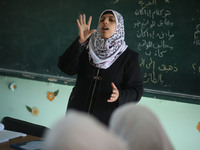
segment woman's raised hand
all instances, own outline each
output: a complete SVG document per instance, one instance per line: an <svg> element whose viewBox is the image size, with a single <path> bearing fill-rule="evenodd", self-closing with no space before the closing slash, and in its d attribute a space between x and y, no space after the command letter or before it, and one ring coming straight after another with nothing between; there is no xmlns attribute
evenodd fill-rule
<svg viewBox="0 0 200 150"><path fill-rule="evenodd" d="M117 88L113 82L111 83L112 89L112 93L110 97L107 101L108 102L115 102L119 97L119 92Z"/></svg>
<svg viewBox="0 0 200 150"><path fill-rule="evenodd" d="M96 31L95 29L91 30L90 29L91 22L92 20L92 16L89 17L87 24L86 23L86 15L84 14L79 16L81 17L78 19L77 18L77 23L79 30L79 41L80 43L84 43L90 36L92 33Z"/></svg>

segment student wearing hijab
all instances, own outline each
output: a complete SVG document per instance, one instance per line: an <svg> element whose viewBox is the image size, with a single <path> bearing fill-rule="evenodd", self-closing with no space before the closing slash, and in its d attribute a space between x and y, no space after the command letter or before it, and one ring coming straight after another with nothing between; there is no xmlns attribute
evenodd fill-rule
<svg viewBox="0 0 200 150"><path fill-rule="evenodd" d="M124 40L125 35L124 28L124 21L121 14L114 10L104 10L100 16L97 30L90 30L90 28L92 17L90 16L87 23L85 14L81 15L79 19L77 19L77 23L79 30L79 36L64 53L59 59L58 67L64 72L69 75L73 75L77 74L77 80L69 99L68 105L68 109L71 108L92 114L102 122L108 125L111 113L118 107L130 101L138 102L143 94L143 85L142 83L140 66L138 60L139 56L138 53L130 49L126 44Z"/></svg>
<svg viewBox="0 0 200 150"><path fill-rule="evenodd" d="M130 150L172 150L174 149L167 136L161 124L158 119L153 112L146 107L138 104L133 103L129 103L127 104L122 106L115 110L112 115L111 118L109 125L110 130L126 141L127 141L129 146Z"/></svg>
<svg viewBox="0 0 200 150"><path fill-rule="evenodd" d="M110 132L106 126L105 126L95 118L90 115L73 110L69 110L65 118L60 119L62 120L57 121L55 125L49 130L47 130L44 137L44 141L43 150L128 150L125 142Z"/></svg>

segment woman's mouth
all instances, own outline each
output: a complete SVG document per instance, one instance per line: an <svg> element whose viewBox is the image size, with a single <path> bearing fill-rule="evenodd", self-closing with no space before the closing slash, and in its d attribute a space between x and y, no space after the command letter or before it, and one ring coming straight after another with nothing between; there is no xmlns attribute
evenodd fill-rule
<svg viewBox="0 0 200 150"><path fill-rule="evenodd" d="M105 30L103 31L108 30L110 29L106 27L103 27L102 30Z"/></svg>

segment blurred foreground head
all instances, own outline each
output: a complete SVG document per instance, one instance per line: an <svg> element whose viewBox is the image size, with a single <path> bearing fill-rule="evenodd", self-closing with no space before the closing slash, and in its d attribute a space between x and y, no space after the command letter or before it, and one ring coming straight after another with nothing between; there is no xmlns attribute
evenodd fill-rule
<svg viewBox="0 0 200 150"><path fill-rule="evenodd" d="M133 103L129 103L120 107L113 112L109 125L109 126L111 130L122 138L127 141L130 148L130 150L173 150L173 147L168 138L161 124L158 119L153 112L144 106L142 106L138 104Z"/></svg>
<svg viewBox="0 0 200 150"><path fill-rule="evenodd" d="M73 110L69 110L66 115L66 117L57 122L51 129L47 131L44 137L44 150L127 150L126 144L120 139L115 136L102 124L90 115Z"/></svg>

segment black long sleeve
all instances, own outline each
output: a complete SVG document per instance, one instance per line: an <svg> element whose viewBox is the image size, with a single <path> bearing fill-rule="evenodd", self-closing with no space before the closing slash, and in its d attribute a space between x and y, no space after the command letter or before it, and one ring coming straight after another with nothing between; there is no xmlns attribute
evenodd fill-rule
<svg viewBox="0 0 200 150"><path fill-rule="evenodd" d="M63 55L59 57L58 66L59 69L65 73L69 75L73 75L77 74L79 69L80 63L80 57L82 53L85 49L85 46L80 44L78 40L78 37L67 49L63 54Z"/></svg>
<svg viewBox="0 0 200 150"><path fill-rule="evenodd" d="M125 104L125 103L133 101L138 102L141 98L143 94L143 85L141 77L141 71L138 60L138 55L139 54L135 55L134 56L128 64L130 65L126 68L125 76L124 77L123 84L122 84L120 89L119 90L120 94L119 99L119 105Z"/></svg>

